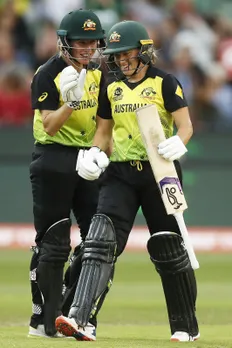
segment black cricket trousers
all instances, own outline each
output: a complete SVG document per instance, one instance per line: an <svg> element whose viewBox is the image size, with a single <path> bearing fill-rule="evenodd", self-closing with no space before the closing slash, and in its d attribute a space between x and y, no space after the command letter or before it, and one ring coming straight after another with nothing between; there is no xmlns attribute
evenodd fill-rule
<svg viewBox="0 0 232 348"><path fill-rule="evenodd" d="M32 155L32 161L30 165L30 178L32 187L33 205L34 223L36 231L36 243L39 244L48 228L53 224L61 219L70 217L71 210L73 212L81 232L82 240L87 235L92 216L96 211L99 190L98 181L87 181L78 176L75 168L79 149L77 148L55 144L47 145L37 144Z"/></svg>
<svg viewBox="0 0 232 348"><path fill-rule="evenodd" d="M119 256L124 250L138 210L140 206L147 223L150 235L160 231L170 231L180 233L176 220L172 215L167 215L164 205L149 162L131 161L133 162L111 162L104 174L102 184L100 191L97 212L107 215L112 221L116 230L117 246L117 256ZM175 165L181 182L182 182L182 176L179 162L175 161Z"/></svg>

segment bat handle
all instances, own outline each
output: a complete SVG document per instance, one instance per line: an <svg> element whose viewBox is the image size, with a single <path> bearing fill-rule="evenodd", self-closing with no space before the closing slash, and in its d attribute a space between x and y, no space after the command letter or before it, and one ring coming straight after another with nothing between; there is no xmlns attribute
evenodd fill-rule
<svg viewBox="0 0 232 348"><path fill-rule="evenodd" d="M180 230L185 246L186 249L190 260L191 265L194 270L199 268L199 264L197 259L191 242L189 236L183 216L183 213L181 212L177 212L179 213L175 213L174 216L176 220Z"/></svg>

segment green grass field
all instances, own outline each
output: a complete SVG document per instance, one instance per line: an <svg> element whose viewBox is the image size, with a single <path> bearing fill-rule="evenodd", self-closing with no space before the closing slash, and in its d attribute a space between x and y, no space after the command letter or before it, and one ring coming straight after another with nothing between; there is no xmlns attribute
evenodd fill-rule
<svg viewBox="0 0 232 348"><path fill-rule="evenodd" d="M232 348L232 254L212 254L198 255L201 267L197 272L198 286L198 299L197 308L201 337L200 341L185 343L179 343L169 342L170 334L163 294L160 281L146 253L137 253L125 252L117 264L115 280L111 291L99 316L99 324L96 342L80 342L70 339L27 338L28 325L31 309L28 275L28 266L31 255L29 251L0 250L0 348L35 348L39 347L54 348L78 347L113 348L144 348L148 347L152 348L188 346L195 348Z"/></svg>

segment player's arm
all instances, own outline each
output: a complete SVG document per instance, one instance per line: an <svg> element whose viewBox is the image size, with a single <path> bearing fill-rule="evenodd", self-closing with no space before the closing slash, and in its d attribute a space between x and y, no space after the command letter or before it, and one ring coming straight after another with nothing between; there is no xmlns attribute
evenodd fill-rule
<svg viewBox="0 0 232 348"><path fill-rule="evenodd" d="M110 156L113 148L112 131L114 123L112 118L111 111L111 106L107 94L107 82L105 78L105 74L102 73L100 85L100 91L99 98L98 115L96 121L97 128L93 142L93 146L97 146L107 154L107 156Z"/></svg>
<svg viewBox="0 0 232 348"><path fill-rule="evenodd" d="M112 133L113 126L114 124L113 119L105 119L98 116L97 117L97 128L93 141L93 146L96 146L105 152L110 149L111 145Z"/></svg>
<svg viewBox="0 0 232 348"><path fill-rule="evenodd" d="M167 160L172 161L181 158L187 151L186 145L190 139L193 133L192 123L190 117L187 104L182 87L178 80L172 75L166 75L163 80L162 87L162 91L164 102L165 109L170 112L174 120L177 130L177 134L171 137L160 143L158 147L158 151L161 156Z"/></svg>
<svg viewBox="0 0 232 348"><path fill-rule="evenodd" d="M101 89L99 99L98 113L97 120L97 127L93 142L93 146L95 146L99 147L102 151L107 152L111 151L112 143L112 132L114 124L113 118L112 117L111 106L107 93L107 86L105 86L105 87Z"/></svg>
<svg viewBox="0 0 232 348"><path fill-rule="evenodd" d="M48 135L53 136L57 133L64 124L66 121L70 116L73 111L74 110L65 104L58 109L54 111L52 110L41 110L41 115L44 128L45 131Z"/></svg>
<svg viewBox="0 0 232 348"><path fill-rule="evenodd" d="M172 114L177 130L177 134L183 142L186 145L192 135L193 131L192 124L189 113L188 106L184 93L183 89L179 81L173 76L173 75L169 74L164 77L162 85L162 92L164 101L164 105L167 111L168 111Z"/></svg>
<svg viewBox="0 0 232 348"><path fill-rule="evenodd" d="M42 71L38 71L38 73L34 77L32 82L31 89L32 108L40 110L44 129L46 133L52 136L56 134L56 133L62 126L71 114L73 110L65 104L59 108L59 93L52 77L52 76L47 73Z"/></svg>
<svg viewBox="0 0 232 348"><path fill-rule="evenodd" d="M193 129L192 124L189 113L188 107L181 107L183 108L179 109L172 113L177 130L177 134L185 145L187 144L191 137L193 133Z"/></svg>
<svg viewBox="0 0 232 348"><path fill-rule="evenodd" d="M60 129L72 113L72 112L75 107L75 102L79 101L83 94L85 76L85 72L79 75L73 67L69 66L62 71L60 78L60 85L62 97L65 103L65 104L59 107L59 93L52 77L48 73L39 71L35 76L32 83L32 103L33 109L40 109L42 120L45 132L51 136L54 136Z"/></svg>
<svg viewBox="0 0 232 348"><path fill-rule="evenodd" d="M106 154L110 146L112 137L112 131L114 123L112 118L110 101L108 99L106 88L104 91L101 91L99 102L97 121L97 129L93 141L93 145L90 150L84 152L84 157L79 160L79 164L78 175L87 180L96 180L109 164L109 160Z"/></svg>

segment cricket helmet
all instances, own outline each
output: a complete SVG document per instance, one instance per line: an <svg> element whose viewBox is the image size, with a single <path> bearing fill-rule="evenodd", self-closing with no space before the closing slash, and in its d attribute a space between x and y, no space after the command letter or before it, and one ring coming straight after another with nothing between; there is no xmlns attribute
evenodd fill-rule
<svg viewBox="0 0 232 348"><path fill-rule="evenodd" d="M139 50L137 56L132 58L138 58L138 64L134 74L137 74L141 68L139 68L140 64L147 65L151 63L155 50L153 44L153 40L149 38L148 32L142 24L138 22L134 21L123 21L114 25L110 30L107 36L106 45L106 49L103 53L104 55L108 55L109 57L106 63L111 73L113 73L118 80L124 79L124 74L121 72L120 67L116 64L115 59L115 54L132 50L137 48Z"/></svg>
<svg viewBox="0 0 232 348"><path fill-rule="evenodd" d="M97 40L98 42L95 57L92 57L92 51L93 50L89 49L89 53L92 58L91 58L95 63L98 61L98 65L94 64L95 68L100 66L102 57L102 51L105 47L105 36L99 19L97 15L91 10L86 10L81 9L70 12L64 16L57 31L57 34L59 38L58 43L60 50L64 56L70 60L74 64L78 64L78 59L73 57L73 49L78 50L78 48L72 47L72 41L77 40ZM94 66L91 64L87 65L92 68Z"/></svg>
<svg viewBox="0 0 232 348"><path fill-rule="evenodd" d="M148 41L153 44L153 41L150 39L146 29L141 23L134 21L123 21L114 25L110 30L107 36L106 45L106 50L104 51L104 55L109 55L117 53L126 51L137 48L141 48L143 43Z"/></svg>
<svg viewBox="0 0 232 348"><path fill-rule="evenodd" d="M57 31L58 37L66 37L67 40L100 40L104 39L104 30L103 30L99 19L97 15L93 11L80 9L70 12L64 16Z"/></svg>

